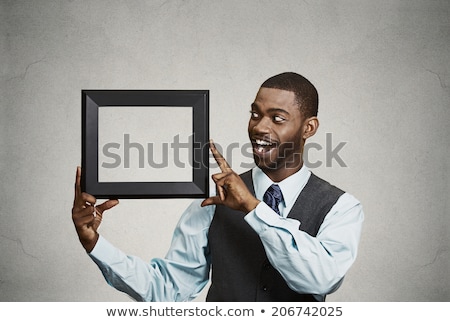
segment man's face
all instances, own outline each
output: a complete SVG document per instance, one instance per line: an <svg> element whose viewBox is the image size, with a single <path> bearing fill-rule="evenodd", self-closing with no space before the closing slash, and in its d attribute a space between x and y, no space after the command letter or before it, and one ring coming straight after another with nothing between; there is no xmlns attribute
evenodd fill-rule
<svg viewBox="0 0 450 322"><path fill-rule="evenodd" d="M255 163L259 167L267 174L277 172L294 172L301 168L302 164L302 153L304 142L302 135L302 129L305 121L296 102L295 96L294 92L277 89L261 87L258 92L254 102L251 107L251 115L248 128L249 137L253 146L253 154Z"/></svg>

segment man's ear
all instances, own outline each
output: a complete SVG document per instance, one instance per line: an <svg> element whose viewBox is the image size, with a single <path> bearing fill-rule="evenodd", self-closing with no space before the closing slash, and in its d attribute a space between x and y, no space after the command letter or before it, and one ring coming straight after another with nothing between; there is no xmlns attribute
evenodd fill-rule
<svg viewBox="0 0 450 322"><path fill-rule="evenodd" d="M303 136L302 136L304 140L308 139L308 138L313 136L316 132L319 126L319 121L317 117L313 116L305 120L303 128Z"/></svg>

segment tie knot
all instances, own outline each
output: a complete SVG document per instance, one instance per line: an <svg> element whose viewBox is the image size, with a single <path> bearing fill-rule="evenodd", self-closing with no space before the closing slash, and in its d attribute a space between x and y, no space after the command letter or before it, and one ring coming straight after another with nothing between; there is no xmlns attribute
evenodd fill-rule
<svg viewBox="0 0 450 322"><path fill-rule="evenodd" d="M282 193L280 188L277 184L273 184L267 189L267 193L270 193L278 202L282 201L283 198Z"/></svg>
<svg viewBox="0 0 450 322"><path fill-rule="evenodd" d="M280 215L280 212L278 207L280 202L284 199L283 198L281 190L279 186L275 184L272 184L267 190L263 197L263 201L271 207L274 211Z"/></svg>

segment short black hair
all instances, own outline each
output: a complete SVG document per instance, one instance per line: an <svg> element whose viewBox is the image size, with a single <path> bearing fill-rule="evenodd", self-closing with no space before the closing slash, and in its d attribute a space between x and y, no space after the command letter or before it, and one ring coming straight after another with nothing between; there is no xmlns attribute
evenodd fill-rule
<svg viewBox="0 0 450 322"><path fill-rule="evenodd" d="M306 119L313 116L317 116L318 110L318 92L312 83L307 79L301 75L293 72L285 72L271 77L264 82L260 87L279 89L294 92L298 106Z"/></svg>

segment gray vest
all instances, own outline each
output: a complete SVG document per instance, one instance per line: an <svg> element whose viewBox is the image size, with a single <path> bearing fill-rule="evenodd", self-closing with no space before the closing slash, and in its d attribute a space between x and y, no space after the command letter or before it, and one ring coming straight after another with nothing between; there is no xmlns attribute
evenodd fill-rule
<svg viewBox="0 0 450 322"><path fill-rule="evenodd" d="M244 220L245 213L233 210L227 207L218 205L211 223L208 236L212 267L212 283L207 296L207 301L240 301L244 302L263 301L271 302L278 301L317 301L311 294L300 294L290 289L278 271L270 264L265 253L261 240L254 230ZM316 236L326 215L339 198L344 192L312 174L287 217L301 221L300 230L304 231L312 236ZM242 173L241 177L251 192L255 195L252 178L251 171Z"/></svg>

